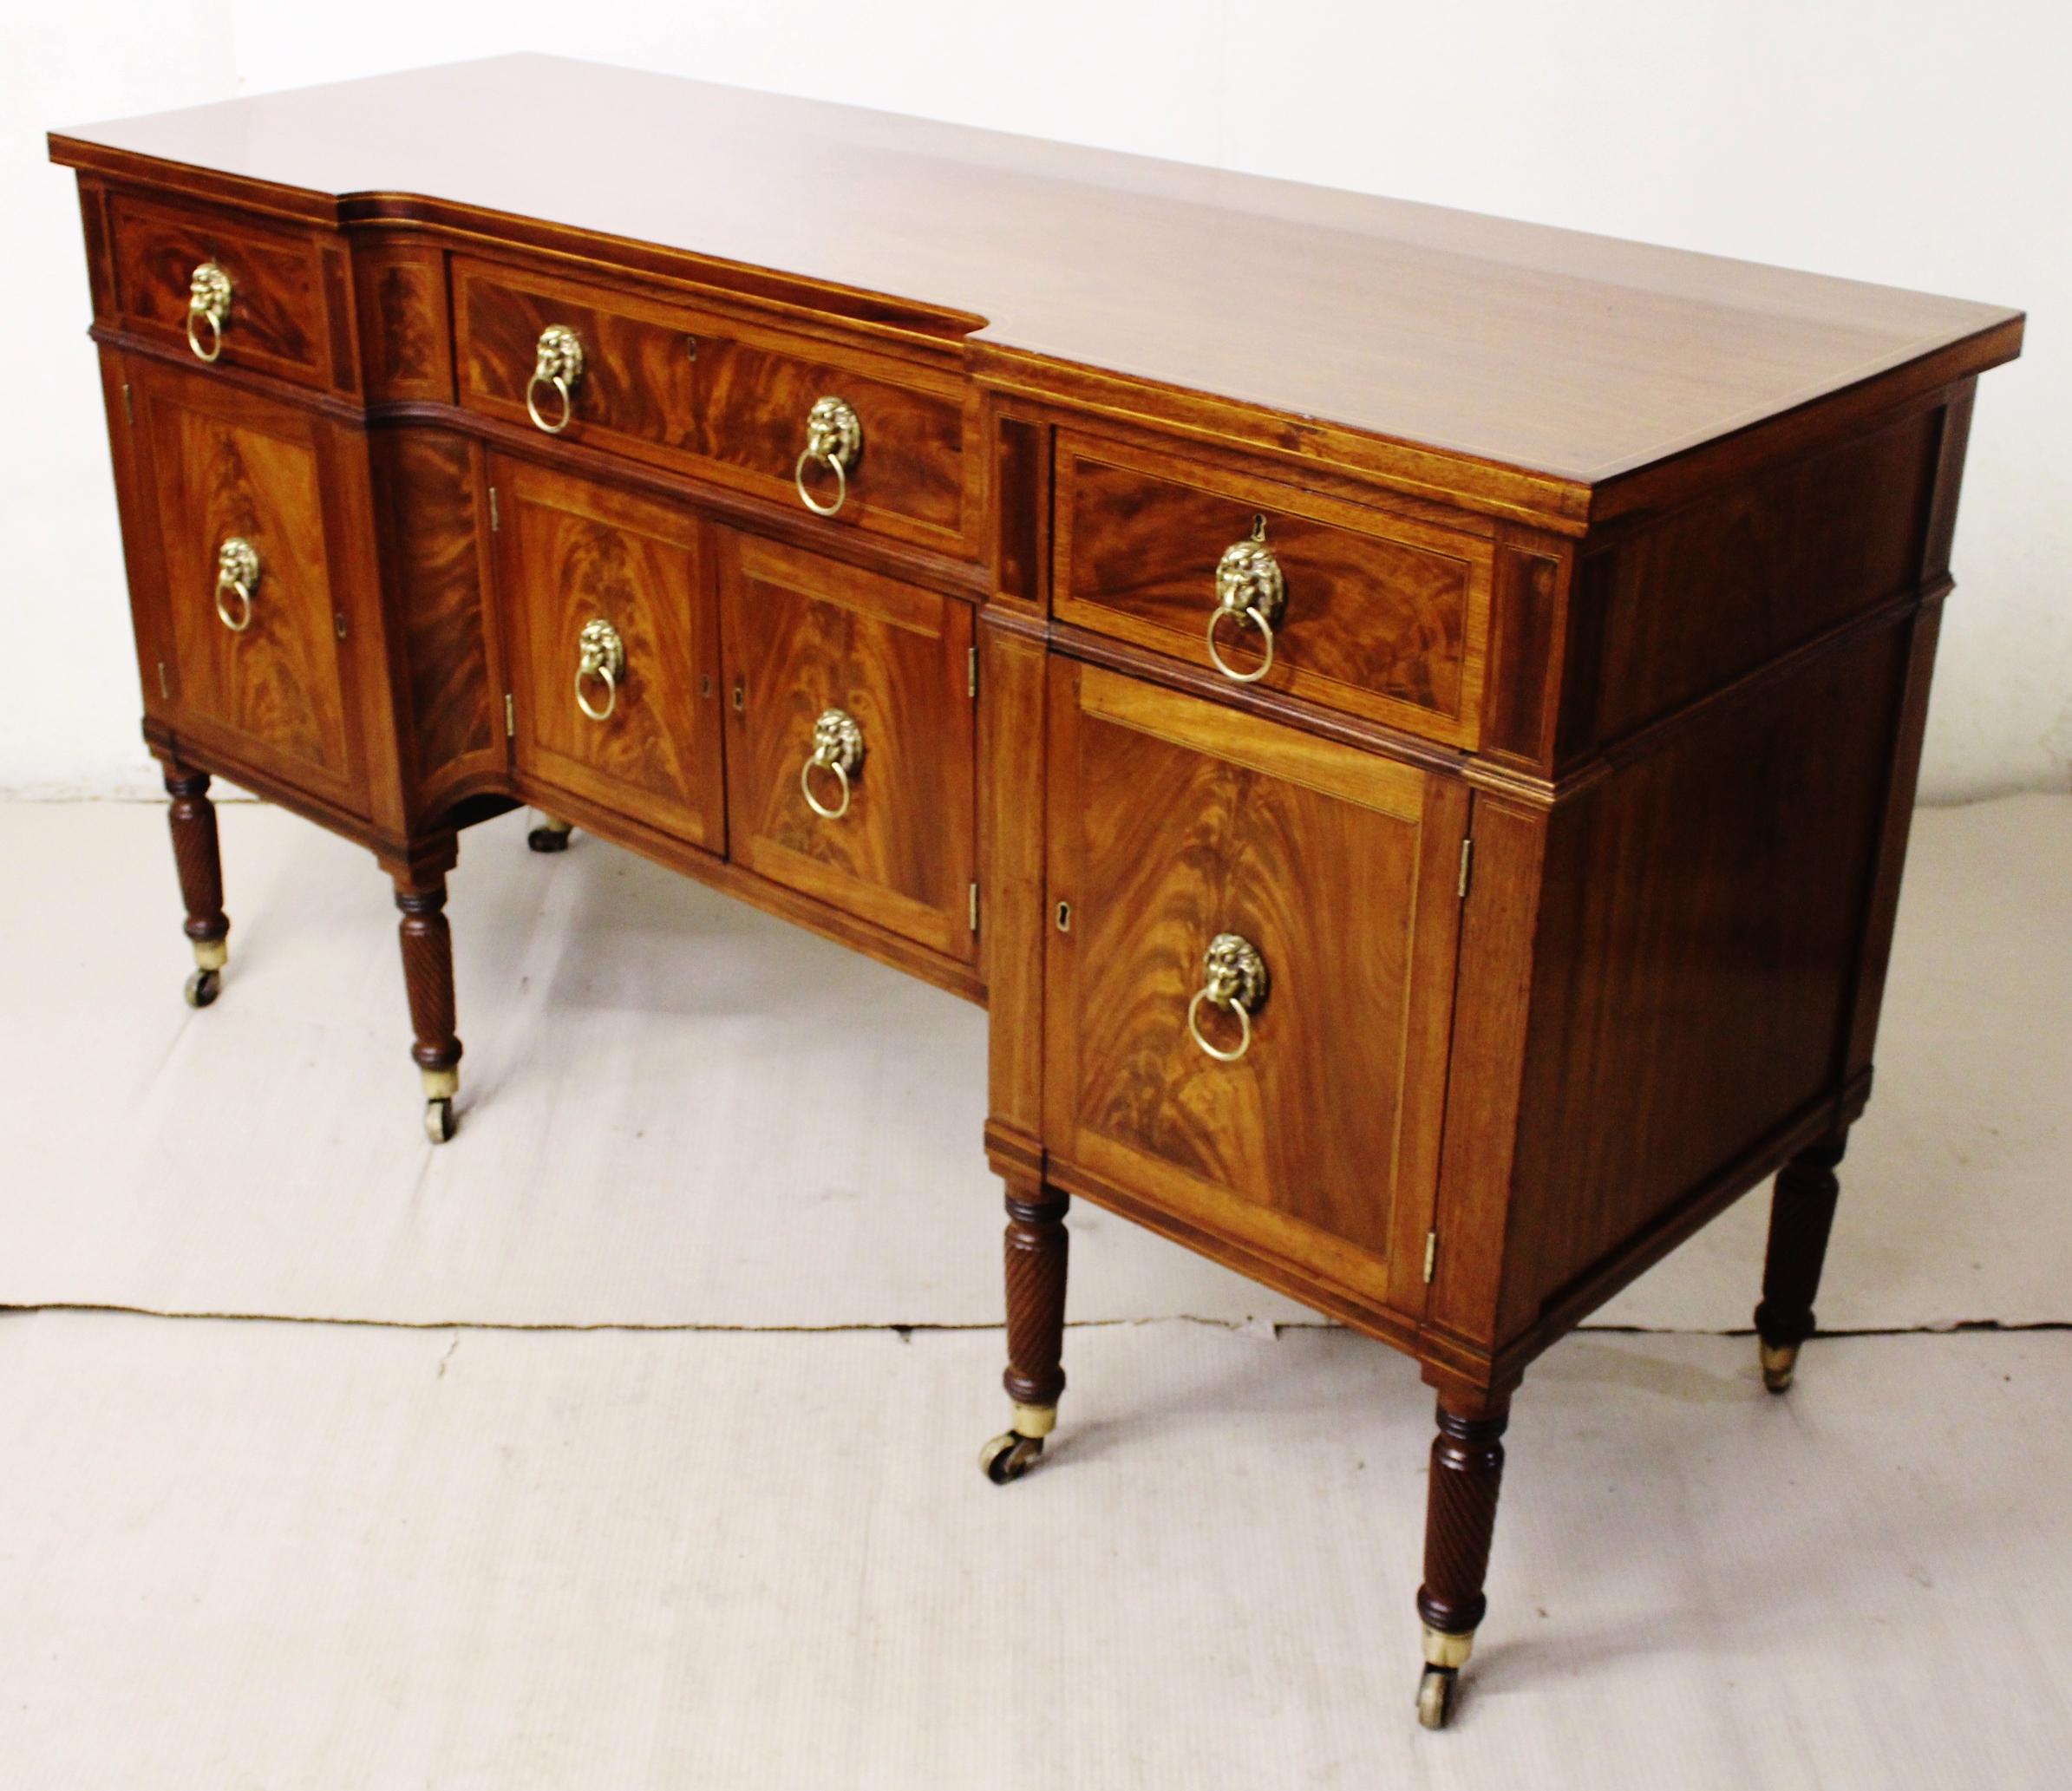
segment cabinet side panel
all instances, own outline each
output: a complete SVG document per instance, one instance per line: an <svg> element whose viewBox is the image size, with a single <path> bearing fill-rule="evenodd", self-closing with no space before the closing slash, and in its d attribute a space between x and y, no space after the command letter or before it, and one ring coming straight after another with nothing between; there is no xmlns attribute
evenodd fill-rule
<svg viewBox="0 0 2072 1791"><path fill-rule="evenodd" d="M1781 1128L1838 1091L1911 652L1912 615L1905 611L1693 716L1553 814L1551 821L1500 1329L1507 1338L1532 1327L1548 1300L1601 1273L1612 1291L1618 1258Z"/></svg>
<svg viewBox="0 0 2072 1791"><path fill-rule="evenodd" d="M1565 763L1627 735L1851 619L1919 591L1923 546L1942 435L1939 408L1915 409L1865 435L1706 495L1589 553L1582 566L1560 731L1560 755Z"/></svg>

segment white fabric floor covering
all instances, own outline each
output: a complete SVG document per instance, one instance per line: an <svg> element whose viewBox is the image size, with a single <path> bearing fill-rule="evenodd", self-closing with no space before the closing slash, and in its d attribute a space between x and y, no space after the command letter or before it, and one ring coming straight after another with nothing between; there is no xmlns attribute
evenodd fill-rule
<svg viewBox="0 0 2072 1791"><path fill-rule="evenodd" d="M2065 1092L2072 1084L2072 799L2031 797L1919 816L1873 1105L1847 1160L1822 1322L1911 1334L1817 1339L1788 1399L1761 1392L1748 1337L1670 1334L1746 1327L1758 1277L1764 1202L1751 1199L1598 1316L1662 1331L1572 1337L1536 1365L1517 1402L1486 1621L1454 1729L1427 1735L1411 1714L1429 1397L1408 1361L1309 1315L1116 1219L1076 1211L1064 1427L1035 1474L1003 1492L975 1471L976 1444L1001 1424L997 1188L982 1164L984 1017L976 1010L584 839L560 860L529 855L515 819L469 835L453 900L466 1057L461 1135L436 1151L422 1141L386 887L365 856L256 805L223 807L233 964L221 1003L191 1015L162 819L135 807L0 805L0 944L11 970L0 1067L0 1304L284 1315L241 1320L52 1310L0 1313L0 1786L153 1791L685 1791L1461 1788L1808 1791L2056 1787L2072 1748L2072 1330L1922 1331L1923 1326L2068 1322Z"/></svg>
<svg viewBox="0 0 2072 1791"><path fill-rule="evenodd" d="M1003 1492L976 1473L971 1447L999 1418L990 1335L510 1334L42 1313L0 1318L0 1414L11 1464L0 1479L0 1781L10 1787L308 1791L755 1791L818 1787L913 1791L1216 1791L1293 1787L1716 1791L2036 1791L2063 1783L2069 1703L2072 1336L2051 1334L1837 1338L1811 1344L1788 1400L1762 1393L1747 1338L1586 1335L1552 1351L1518 1402L1487 1619L1453 1729L1434 1736L1415 1726L1416 1579L1428 1407L1409 1363L1334 1329L1265 1337L1182 1321L1074 1332L1069 1428L1035 1474Z"/></svg>
<svg viewBox="0 0 2072 1791"><path fill-rule="evenodd" d="M10 983L0 1084L0 1302L430 1324L772 1326L998 1323L999 1190L981 1154L985 1021L980 1010L583 836L559 858L528 853L518 815L467 834L451 899L464 1058L461 1135L436 1150L422 1140L388 887L369 856L266 807L220 806L232 958L221 1001L193 1014L178 998L187 961L162 816L134 805L0 805L0 938ZM1918 816L1872 1107L1853 1140L1820 1316L1836 1330L2072 1319L2062 1239L2072 1151L2063 1122L2072 1061L2072 799L2035 794ZM1304 1309L1083 1204L1075 1212L1070 1311L1075 1322L1175 1317L1306 1322ZM1743 1203L1598 1315L1598 1323L1691 1330L1745 1329L1757 1289L1766 1199Z"/></svg>

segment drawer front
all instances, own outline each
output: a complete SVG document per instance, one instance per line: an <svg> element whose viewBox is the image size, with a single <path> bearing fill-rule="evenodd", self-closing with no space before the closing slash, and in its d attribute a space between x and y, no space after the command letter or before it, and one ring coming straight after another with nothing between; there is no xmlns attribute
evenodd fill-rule
<svg viewBox="0 0 2072 1791"><path fill-rule="evenodd" d="M969 891L975 873L974 703L970 683L971 608L958 600L750 537L724 536L722 582L730 720L728 759L731 855L744 866L964 963L975 958Z"/></svg>
<svg viewBox="0 0 2072 1791"><path fill-rule="evenodd" d="M1056 1154L1194 1229L1320 1269L1358 1296L1414 1313L1422 1309L1422 1248L1435 1188L1467 797L1457 782L1098 669L1054 659L1051 670L1044 1131Z"/></svg>
<svg viewBox="0 0 2072 1791"><path fill-rule="evenodd" d="M137 334L220 365L245 367L308 386L351 390L354 379L343 249L322 244L312 235L274 229L202 207L177 207L119 193L108 202L116 303L122 324ZM226 285L215 322L193 316L196 270L204 266L218 268Z"/></svg>
<svg viewBox="0 0 2072 1791"><path fill-rule="evenodd" d="M711 584L709 531L686 512L562 473L497 455L489 463L497 513L497 581L515 706L514 752L520 772L682 840L719 853L725 848L716 621Z"/></svg>
<svg viewBox="0 0 2072 1791"><path fill-rule="evenodd" d="M154 544L145 609L155 611L157 643L167 659L166 696L176 729L309 793L362 812L363 774L357 760L341 593L334 590L324 494L339 485L328 427L319 419L196 376L134 360L128 367L147 526L137 533Z"/></svg>
<svg viewBox="0 0 2072 1791"><path fill-rule="evenodd" d="M1063 432L1058 448L1055 611L1061 619L1219 671L1237 688L1254 682L1451 743L1475 743L1487 655L1493 551L1490 542L1207 464ZM1264 549L1278 572L1278 598L1240 578L1219 585L1219 568L1231 548ZM1271 663L1262 650L1271 630Z"/></svg>
<svg viewBox="0 0 2072 1791"><path fill-rule="evenodd" d="M622 452L803 511L799 480L817 505L840 507L828 520L961 553L969 533L964 403L957 377L860 350L836 349L753 324L512 269L463 260L454 265L461 402L491 415L534 428L526 402L546 330L569 330L581 347L581 372L569 382L565 437ZM825 461L800 461L807 446L809 414L822 397L840 398L853 412L860 438L839 481ZM546 424L562 419L561 395L546 381L532 390Z"/></svg>

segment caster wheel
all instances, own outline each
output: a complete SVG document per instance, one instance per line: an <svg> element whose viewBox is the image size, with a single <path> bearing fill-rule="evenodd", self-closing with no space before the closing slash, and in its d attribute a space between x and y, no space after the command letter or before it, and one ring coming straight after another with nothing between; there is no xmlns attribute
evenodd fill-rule
<svg viewBox="0 0 2072 1791"><path fill-rule="evenodd" d="M1798 1345L1773 1346L1759 1341L1760 1359L1763 1382L1768 1391L1775 1396L1787 1391L1793 1383L1798 1351Z"/></svg>
<svg viewBox="0 0 2072 1791"><path fill-rule="evenodd" d="M448 1141L454 1134L456 1125L451 1097L443 1097L428 1101L425 1105L424 1123L426 1134L432 1143L440 1144Z"/></svg>
<svg viewBox="0 0 2072 1791"><path fill-rule="evenodd" d="M209 1006L218 998L221 986L221 973L215 969L197 969L187 977L184 989L185 1000L191 1008L200 1009Z"/></svg>
<svg viewBox="0 0 2072 1791"><path fill-rule="evenodd" d="M1427 1729L1440 1729L1448 1726L1452 1710L1458 1670L1427 1664L1421 1678L1417 1700L1418 1721Z"/></svg>
<svg viewBox="0 0 2072 1791"><path fill-rule="evenodd" d="M568 848L572 829L565 827L555 827L542 826L531 830L527 837L528 846L533 852L550 853L564 852Z"/></svg>
<svg viewBox="0 0 2072 1791"><path fill-rule="evenodd" d="M994 1485L1005 1485L1022 1477L1042 1454L1044 1445L1043 1438L1024 1436L1011 1429L990 1440L982 1450L979 1461L983 1471Z"/></svg>

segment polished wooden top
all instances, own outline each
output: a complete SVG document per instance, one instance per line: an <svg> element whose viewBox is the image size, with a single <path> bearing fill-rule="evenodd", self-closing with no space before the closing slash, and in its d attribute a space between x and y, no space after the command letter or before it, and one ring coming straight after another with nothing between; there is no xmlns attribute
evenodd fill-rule
<svg viewBox="0 0 2072 1791"><path fill-rule="evenodd" d="M409 214L412 198L579 229L929 307L934 328L1072 363L1591 485L1612 478L1944 348L1966 343L1953 375L1996 363L2019 351L2020 313L1970 303L1383 199L554 58L521 55L268 95L53 134L54 160L123 174L170 163L232 177L230 190L318 219Z"/></svg>

